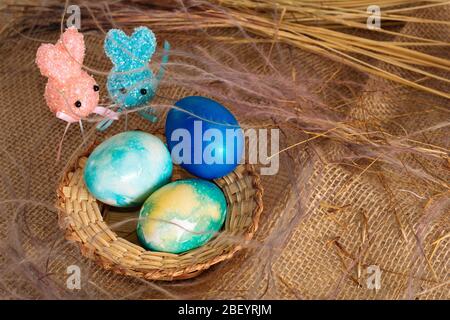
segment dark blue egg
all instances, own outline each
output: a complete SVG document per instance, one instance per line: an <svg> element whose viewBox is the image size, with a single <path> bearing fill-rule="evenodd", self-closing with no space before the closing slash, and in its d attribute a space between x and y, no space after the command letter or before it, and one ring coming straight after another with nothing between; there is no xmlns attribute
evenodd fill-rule
<svg viewBox="0 0 450 320"><path fill-rule="evenodd" d="M175 103L176 108L172 108L168 113L166 121L165 131L168 147L171 152L173 162L179 164L190 173L205 179L213 179L223 177L235 169L242 157L244 140L243 133L236 119L230 111L216 101L200 96L188 96Z"/></svg>

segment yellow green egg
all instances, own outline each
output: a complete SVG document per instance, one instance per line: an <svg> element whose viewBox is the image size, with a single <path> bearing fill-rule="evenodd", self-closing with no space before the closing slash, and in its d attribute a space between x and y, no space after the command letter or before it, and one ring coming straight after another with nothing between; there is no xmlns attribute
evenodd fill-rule
<svg viewBox="0 0 450 320"><path fill-rule="evenodd" d="M199 179L188 179L172 182L155 191L145 202L140 212L137 230L138 237L143 246L149 250L176 253L184 252L201 246L209 240L221 229L226 217L226 200L220 188L211 182Z"/></svg>

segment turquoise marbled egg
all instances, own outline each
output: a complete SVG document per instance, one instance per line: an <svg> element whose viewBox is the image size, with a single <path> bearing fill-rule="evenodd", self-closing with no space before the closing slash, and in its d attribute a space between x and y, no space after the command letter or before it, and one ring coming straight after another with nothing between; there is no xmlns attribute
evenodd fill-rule
<svg viewBox="0 0 450 320"><path fill-rule="evenodd" d="M198 247L204 244L209 240L222 228L226 215L226 202L223 192L213 183L205 180L195 179L187 179L173 182L166 185L153 193L145 202L140 212L137 230L138 237L143 246L150 250L174 253L181 253Z"/></svg>
<svg viewBox="0 0 450 320"><path fill-rule="evenodd" d="M132 207L141 205L148 197L154 191L169 181L172 173L172 165L170 153L164 143L154 135L139 131L128 131L116 135L106 140L94 149L89 157L84 170L84 181L91 194L99 200L107 204L118 207Z"/></svg>

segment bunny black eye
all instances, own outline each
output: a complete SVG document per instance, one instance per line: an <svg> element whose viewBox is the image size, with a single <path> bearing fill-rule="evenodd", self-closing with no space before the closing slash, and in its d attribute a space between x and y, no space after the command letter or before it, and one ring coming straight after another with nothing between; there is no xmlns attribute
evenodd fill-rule
<svg viewBox="0 0 450 320"><path fill-rule="evenodd" d="M75 103L75 107L80 108L82 104L81 103L78 99Z"/></svg>
<svg viewBox="0 0 450 320"><path fill-rule="evenodd" d="M94 85L93 88L93 90L97 92L98 90L99 92L100 87L98 85Z"/></svg>
<svg viewBox="0 0 450 320"><path fill-rule="evenodd" d="M146 95L147 94L147 90L144 88L143 87L140 91L140 92L142 95Z"/></svg>
<svg viewBox="0 0 450 320"><path fill-rule="evenodd" d="M126 88L122 87L121 89L120 87L120 92L123 94L127 93L127 92Z"/></svg>

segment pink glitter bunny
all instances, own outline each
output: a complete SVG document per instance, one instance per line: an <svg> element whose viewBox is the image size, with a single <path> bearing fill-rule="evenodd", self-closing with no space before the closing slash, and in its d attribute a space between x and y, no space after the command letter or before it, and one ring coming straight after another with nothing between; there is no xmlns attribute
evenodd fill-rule
<svg viewBox="0 0 450 320"><path fill-rule="evenodd" d="M82 70L85 51L85 46L83 36L75 27L69 27L62 35L56 44L43 44L38 48L36 56L36 62L43 76L49 77L45 91L45 99L51 111L55 113L57 117L69 123L78 122L92 113L99 114L109 118L117 120L118 117L116 113L106 108L98 106L99 96L99 87L94 78Z"/></svg>

